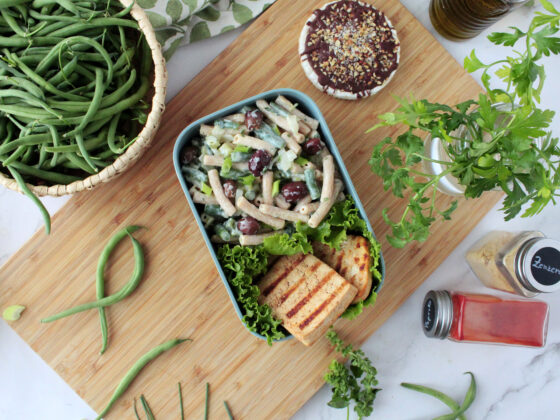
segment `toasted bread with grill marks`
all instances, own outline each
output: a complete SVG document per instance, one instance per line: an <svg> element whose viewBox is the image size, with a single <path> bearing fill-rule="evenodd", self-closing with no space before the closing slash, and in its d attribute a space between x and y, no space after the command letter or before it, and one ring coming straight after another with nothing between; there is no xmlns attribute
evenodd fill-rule
<svg viewBox="0 0 560 420"><path fill-rule="evenodd" d="M319 242L313 242L313 247L314 255L331 267L349 282L357 288L358 292L355 297L353 303L364 300L369 296L372 285L372 276L370 270L371 261L368 240L362 236L348 235L347 239L341 246L341 250L337 250Z"/></svg>
<svg viewBox="0 0 560 420"><path fill-rule="evenodd" d="M274 316L283 322L283 326L299 340L308 346L325 334L327 330L346 309L350 304L357 292L356 288L347 281L330 267L312 255L299 254L280 257L259 283L260 292L259 303L268 304L271 308Z"/></svg>

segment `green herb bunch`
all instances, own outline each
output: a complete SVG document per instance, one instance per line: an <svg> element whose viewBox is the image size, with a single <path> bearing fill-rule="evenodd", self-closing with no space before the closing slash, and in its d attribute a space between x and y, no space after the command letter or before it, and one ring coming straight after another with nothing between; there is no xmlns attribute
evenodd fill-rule
<svg viewBox="0 0 560 420"><path fill-rule="evenodd" d="M523 44L525 51L513 50L513 55L486 65L473 52L465 59L464 66L468 72L482 70L482 82L486 91L475 100L469 100L453 106L415 99L412 95L408 98L397 98L401 106L395 112L379 115L380 122L368 131L387 126L404 125L408 130L395 138L388 137L375 146L369 163L373 172L383 178L384 190L391 190L394 195L403 198L407 193L408 205L397 222L390 219L385 208L383 218L392 227L392 234L387 238L391 245L399 248L414 240L423 242L429 234L430 225L438 219L449 220L459 202L455 201L441 209L436 202L437 186L441 179L451 174L463 188L465 198L476 198L486 191L498 189L505 193L502 210L507 221L522 212L523 218L537 214L560 194L560 150L557 139L547 130L553 119L554 111L538 109L545 78L544 66L537 62L545 56L560 53L560 38L555 36L559 29L560 13L548 0L540 0L547 13L537 12L526 33L515 27L511 32L490 34L488 39L495 44L510 47ZM444 152L440 160L433 159L425 149L424 141L429 136L440 139ZM434 174L424 169L423 163L438 163L444 168L440 173ZM491 72L506 84L506 89L490 87Z"/></svg>
<svg viewBox="0 0 560 420"><path fill-rule="evenodd" d="M337 352L349 359L349 368L335 359L330 364L328 372L324 376L325 381L332 386L332 397L328 405L334 408L346 408L349 414L350 404L354 401L354 410L360 419L369 416L372 412L375 398L380 389L375 387L379 384L376 378L377 371L362 350L354 350L351 344L346 345L338 336L336 332L331 328L327 334L327 337Z"/></svg>

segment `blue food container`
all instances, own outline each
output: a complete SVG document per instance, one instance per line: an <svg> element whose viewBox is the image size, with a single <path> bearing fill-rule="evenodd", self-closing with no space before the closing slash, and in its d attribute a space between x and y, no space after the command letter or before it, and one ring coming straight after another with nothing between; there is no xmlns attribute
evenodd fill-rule
<svg viewBox="0 0 560 420"><path fill-rule="evenodd" d="M180 183L212 257L238 317L242 320L243 314L238 304L220 263L217 257L217 251L202 223L199 212L188 190L187 183L183 176L179 159L181 150L194 138L199 136L199 127L203 124L211 125L213 121L235 113L245 105L253 105L257 100L262 99L269 101L273 100L279 95L283 95L292 102L298 104L298 109L319 121L319 132L335 160L347 192L353 198L361 216L365 220L368 230L375 236L365 211L362 205L324 118L318 107L311 98L301 92L291 89L275 89L257 95L217 111L194 122L184 129L178 137L174 146L173 159L176 173ZM375 291L379 291L383 283L385 275L385 263L381 253L379 264L379 270L381 274L381 280ZM266 340L264 336L254 332L250 332L261 339ZM283 341L293 337L289 335L284 338L276 341Z"/></svg>

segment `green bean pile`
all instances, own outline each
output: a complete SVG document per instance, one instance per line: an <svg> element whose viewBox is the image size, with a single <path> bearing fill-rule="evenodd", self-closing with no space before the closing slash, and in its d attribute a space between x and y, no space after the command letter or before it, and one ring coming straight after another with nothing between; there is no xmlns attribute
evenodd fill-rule
<svg viewBox="0 0 560 420"><path fill-rule="evenodd" d="M21 180L37 185L68 184L85 178L112 164L133 142L146 121L150 106L144 99L150 87L152 64L151 54L137 23L130 15L131 6L125 8L116 0L0 0L0 153L1 171L15 179L22 186ZM38 202L47 226L48 214ZM21 187L28 196L33 195Z"/></svg>

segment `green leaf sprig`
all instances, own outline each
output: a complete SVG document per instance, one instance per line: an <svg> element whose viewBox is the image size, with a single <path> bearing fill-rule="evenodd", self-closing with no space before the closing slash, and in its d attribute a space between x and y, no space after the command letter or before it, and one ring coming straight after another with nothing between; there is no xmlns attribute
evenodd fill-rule
<svg viewBox="0 0 560 420"><path fill-rule="evenodd" d="M332 386L332 396L328 405L334 408L347 408L348 414L351 403L354 402L354 410L360 419L368 416L372 413L374 401L380 389L375 387L379 384L376 378L377 370L361 349L355 350L350 344L346 345L338 336L336 332L331 328L327 334L327 337L337 352L349 359L349 368L335 359L330 363L328 372L324 375L325 382Z"/></svg>
<svg viewBox="0 0 560 420"><path fill-rule="evenodd" d="M452 410L452 413L435 418L434 420L467 420L464 414L472 404L476 396L476 383L474 375L470 372L466 372L464 373L470 375L471 379L470 385L464 398L463 402L460 406L454 399L440 391L426 386L408 383L401 383L401 386L419 392L429 395L439 400L448 406Z"/></svg>
<svg viewBox="0 0 560 420"><path fill-rule="evenodd" d="M540 212L560 194L560 151L557 138L553 138L548 129L555 113L550 110L542 110L537 107L544 84L545 76L544 66L537 63L542 57L560 53L560 38L555 36L559 29L560 13L548 0L540 0L548 13L537 12L526 33L515 27L510 33L493 33L487 38L497 45L512 47L524 39L525 51L514 50L512 55L489 64L484 64L473 51L465 60L465 68L470 72L482 70L482 82L487 92L476 99L467 101L452 106L415 99L412 95L408 98L397 98L401 106L395 112L379 115L380 122L368 131L387 126L405 125L407 130L395 138L388 137L374 147L369 163L373 172L382 178L384 189L401 198L407 197L408 203L400 219L393 221L385 208L382 216L392 230L387 238L392 246L400 248L412 241L422 242L428 237L431 225L437 220L449 220L459 203L455 201L441 209L436 202L437 187L441 179L451 174L463 188L465 198L476 198L486 191L498 189L505 193L502 210L507 221L522 212L523 217L532 216ZM424 140L427 136L440 139L443 149L441 160L433 159L425 149ZM506 89L492 88L490 84L492 70L507 85ZM424 164L439 163L444 169L435 175L424 168Z"/></svg>

